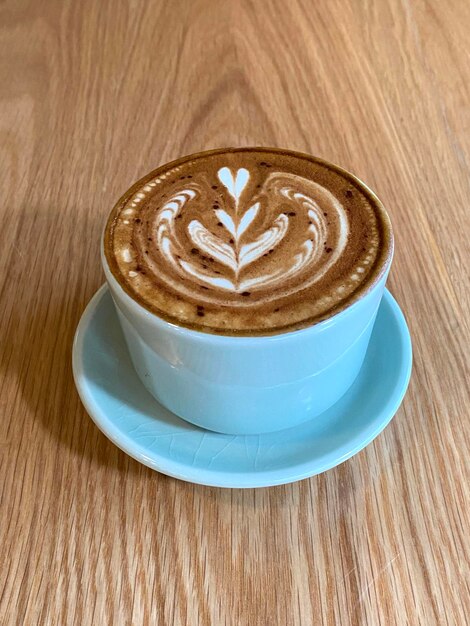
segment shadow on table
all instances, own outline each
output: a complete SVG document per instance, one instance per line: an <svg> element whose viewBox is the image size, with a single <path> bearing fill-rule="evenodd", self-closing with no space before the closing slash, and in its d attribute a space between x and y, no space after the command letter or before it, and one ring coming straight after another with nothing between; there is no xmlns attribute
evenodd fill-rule
<svg viewBox="0 0 470 626"><path fill-rule="evenodd" d="M68 448L75 457L84 457L93 464L114 468L127 473L152 473L150 469L142 466L113 445L92 422L81 403L73 381L72 368L72 343L77 324L88 301L103 281L100 273L98 253L93 261L93 271L83 271L87 249L76 255L82 257L77 263L64 257L62 266L53 268L51 275L47 275L49 268L39 266L28 268L25 263L14 273L7 275L4 287L6 316L0 330L0 343L3 355L1 362L4 370L1 374L4 379L10 381L10 388L16 389L19 396L14 402L11 418L21 424L21 428L32 429L27 422L36 419L47 433L44 437L53 439L59 447Z"/></svg>

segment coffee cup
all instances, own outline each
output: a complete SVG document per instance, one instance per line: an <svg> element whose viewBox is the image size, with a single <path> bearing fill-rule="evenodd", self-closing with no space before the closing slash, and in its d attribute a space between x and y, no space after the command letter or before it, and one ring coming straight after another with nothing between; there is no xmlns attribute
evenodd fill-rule
<svg viewBox="0 0 470 626"><path fill-rule="evenodd" d="M180 298L195 304L195 317L178 319L155 311L141 295L134 292L117 268L116 251L110 244L119 236L112 229L118 216L125 221L142 220L138 200L145 201L145 189L152 195L154 188L149 183L164 176L168 171L193 172L182 176L184 186L186 176L197 179L197 172L184 164L195 161L189 157L154 171L133 186L116 205L105 229L101 250L103 268L134 367L145 388L164 406L178 416L202 428L233 435L263 433L285 429L314 418L337 402L351 386L361 369L392 261L393 239L388 217L376 196L353 175L314 157L283 151L294 158L311 160L319 168L332 168L335 175L347 181L346 187L370 201L378 221L379 240L372 261L368 250L354 258L348 279L330 280L327 287L334 286L335 306L307 319L293 320L293 305L283 291L279 300L273 299L272 310L283 308L274 304L287 302L284 325L271 321L277 317L270 313L263 318L270 321L261 328L208 328L197 325L197 313L208 303L198 304L192 294L186 298L183 274ZM310 267L302 268L297 297L307 292L311 273L320 271L318 258ZM277 166L274 149L250 149L259 151L275 170ZM323 196L315 197L310 203L300 198L300 204L308 214L309 206L320 206ZM360 259L373 266L363 281L357 269L361 267ZM250 306L266 312L265 296L254 294L260 299ZM284 195L287 199L306 194L305 188ZM342 299L339 294L344 285L351 285L352 291ZM352 254L346 242L343 256L346 261ZM182 193L169 189L168 201ZM159 201L152 211L166 211ZM350 235L355 253L360 243ZM271 299L278 285L266 290ZM225 155L224 151L214 151L203 155ZM328 263L328 253L322 252L322 263ZM135 211L131 212L128 206L133 198ZM300 212L290 206L287 215ZM235 293L234 298L244 303L243 296ZM269 189L276 188L271 174ZM266 196L260 195L259 212ZM354 225L354 216L350 221L350 234ZM151 220L149 228L159 228ZM128 269L130 277L137 269ZM247 205L256 206L251 198ZM293 186L301 184L296 177ZM122 253L122 237L118 242ZM238 313L233 304L235 320Z"/></svg>

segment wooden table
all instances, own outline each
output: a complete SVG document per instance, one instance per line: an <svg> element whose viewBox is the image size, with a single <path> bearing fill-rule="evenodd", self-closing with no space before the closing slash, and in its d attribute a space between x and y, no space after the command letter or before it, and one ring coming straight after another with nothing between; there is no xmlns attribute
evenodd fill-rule
<svg viewBox="0 0 470 626"><path fill-rule="evenodd" d="M0 624L5 625L305 625L461 625L470 623L469 383L470 75L469 51L470 5L467 1L288 0L125 2L8 0L0 5L0 179L2 224L0 254L0 408ZM414 342L414 370L408 395L392 423L367 449L335 469L300 483L261 490L224 490L186 484L149 470L121 452L101 434L82 408L71 377L71 344L76 325L87 302L104 280L98 257L102 223L115 200L134 180L158 164L187 153L227 145L275 145L314 153L352 170L375 189L390 211L396 234L396 255L389 285L406 313Z"/></svg>

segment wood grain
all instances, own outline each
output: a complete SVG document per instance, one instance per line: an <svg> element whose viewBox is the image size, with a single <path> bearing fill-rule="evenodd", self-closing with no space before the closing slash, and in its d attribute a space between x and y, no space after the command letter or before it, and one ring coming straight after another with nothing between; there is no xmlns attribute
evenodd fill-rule
<svg viewBox="0 0 470 626"><path fill-rule="evenodd" d="M8 0L0 3L0 187L1 191L0 300L0 623L7 625L167 624L172 625L460 625L469 623L470 500L469 391L470 70L469 55L470 4L465 0L198 1L146 2ZM374 188L388 207L396 231L396 255L389 285L405 311L414 341L414 374L404 404L388 429L363 452L330 472L296 484L258 491L222 490L186 484L155 473L124 455L99 432L81 406L71 378L71 346L74 330L88 300L103 281L98 252L102 224L115 199L137 178L159 164L186 153L227 145L274 145L310 152L349 168Z"/></svg>

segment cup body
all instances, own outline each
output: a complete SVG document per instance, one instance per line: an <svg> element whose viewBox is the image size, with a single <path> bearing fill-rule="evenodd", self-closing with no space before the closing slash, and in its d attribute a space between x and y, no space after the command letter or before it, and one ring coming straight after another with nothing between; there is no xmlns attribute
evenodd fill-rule
<svg viewBox="0 0 470 626"><path fill-rule="evenodd" d="M169 323L142 307L125 292L110 270L102 248L102 263L133 364L140 379L148 391L163 405L177 415L203 428L227 434L258 434L288 428L315 417L333 405L352 385L362 366L392 259L378 279L360 299L329 319L300 330L276 335L255 337L223 336L196 331Z"/></svg>

